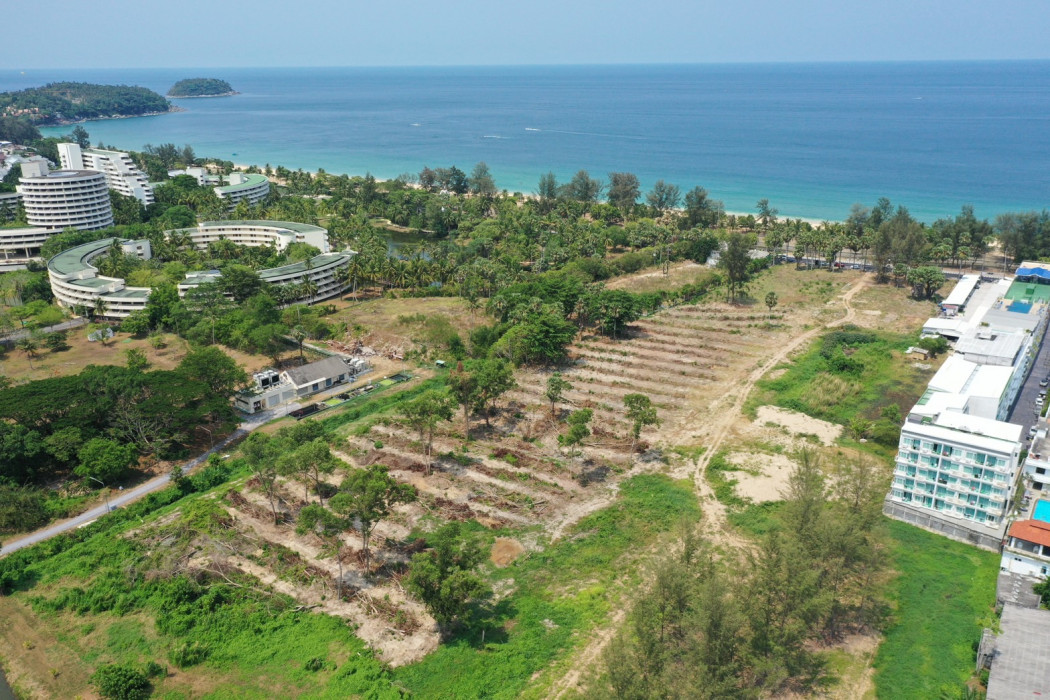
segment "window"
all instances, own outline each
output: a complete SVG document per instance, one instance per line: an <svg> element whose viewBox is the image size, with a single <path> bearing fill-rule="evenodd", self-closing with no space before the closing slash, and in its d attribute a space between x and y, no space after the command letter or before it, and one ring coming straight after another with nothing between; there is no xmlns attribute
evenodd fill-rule
<svg viewBox="0 0 1050 700"><path fill-rule="evenodd" d="M1035 473L1040 475L1044 475L1046 473L1046 469L1042 467L1036 467L1035 469Z"/></svg>

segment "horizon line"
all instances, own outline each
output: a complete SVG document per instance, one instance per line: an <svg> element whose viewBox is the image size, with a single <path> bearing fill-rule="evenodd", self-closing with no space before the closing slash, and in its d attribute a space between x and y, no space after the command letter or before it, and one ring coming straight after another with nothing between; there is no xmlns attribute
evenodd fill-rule
<svg viewBox="0 0 1050 700"><path fill-rule="evenodd" d="M1013 63L1041 63L1050 62L1049 56L1036 58L910 58L888 59L834 59L741 61L636 61L628 62L508 63L364 64L351 65L343 64L293 64L275 65L147 66L143 67L121 66L55 66L16 68L6 69L4 73L24 73L28 71L50 71L61 70L78 71L101 70L203 70L310 69L396 69L529 68L596 68L716 66L866 65L937 64Z"/></svg>

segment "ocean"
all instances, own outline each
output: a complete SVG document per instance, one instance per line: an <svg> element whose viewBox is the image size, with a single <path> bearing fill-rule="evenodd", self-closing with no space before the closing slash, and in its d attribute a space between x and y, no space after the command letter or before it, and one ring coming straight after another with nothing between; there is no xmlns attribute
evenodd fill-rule
<svg viewBox="0 0 1050 700"><path fill-rule="evenodd" d="M581 168L604 180L611 171L635 172L645 189L661 178L687 191L700 184L731 211L754 211L756 200L767 197L783 216L841 220L855 201L870 206L882 195L926 221L956 214L963 204L973 204L978 216L991 218L1004 211L1042 210L1050 201L1050 62L998 62L415 68L0 70L0 91L65 80L144 85L163 93L179 78L199 76L225 78L242 94L224 98L175 100L186 111L157 116L86 123L92 140L127 149L168 142L192 145L198 154L245 163L388 177L454 164L468 173L477 161L486 161L501 189L533 193L541 175L551 170L564 182ZM50 136L69 132L65 127L45 130Z"/></svg>

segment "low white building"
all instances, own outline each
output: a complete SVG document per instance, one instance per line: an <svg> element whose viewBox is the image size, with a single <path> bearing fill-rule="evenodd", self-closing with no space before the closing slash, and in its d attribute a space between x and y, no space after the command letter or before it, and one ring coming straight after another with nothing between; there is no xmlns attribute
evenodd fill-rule
<svg viewBox="0 0 1050 700"><path fill-rule="evenodd" d="M940 307L945 314L949 316L954 316L964 309L980 282L980 275L963 275L952 291L941 303Z"/></svg>
<svg viewBox="0 0 1050 700"><path fill-rule="evenodd" d="M1010 527L1001 558L1001 570L1025 576L1045 579L1050 571L1050 523L1032 519L1013 522Z"/></svg>
<svg viewBox="0 0 1050 700"><path fill-rule="evenodd" d="M74 170L89 170L103 173L109 188L123 195L138 198L144 206L154 202L154 194L147 177L135 164L127 153L116 151L97 149L82 149L77 143L62 143L57 145L62 168Z"/></svg>
<svg viewBox="0 0 1050 700"><path fill-rule="evenodd" d="M270 409L298 398L304 398L342 384L351 383L355 377L367 371L368 367L363 359L346 359L333 356L312 363L279 372L271 369L253 375L255 386L238 394L234 402L236 408L248 414Z"/></svg>

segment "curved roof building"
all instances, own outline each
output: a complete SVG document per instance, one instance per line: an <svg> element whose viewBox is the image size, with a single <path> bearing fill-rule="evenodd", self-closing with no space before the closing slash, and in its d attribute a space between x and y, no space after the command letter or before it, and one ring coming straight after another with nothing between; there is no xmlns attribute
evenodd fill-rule
<svg viewBox="0 0 1050 700"><path fill-rule="evenodd" d="M250 246L273 245L278 252L284 251L292 243L304 243L317 247L323 254L330 251L327 230L321 227L293 222L258 220L227 220L203 222L194 228L177 229L166 231L165 235L169 238L186 236L193 245L200 249L205 249L211 243L221 240L227 240L236 244Z"/></svg>

